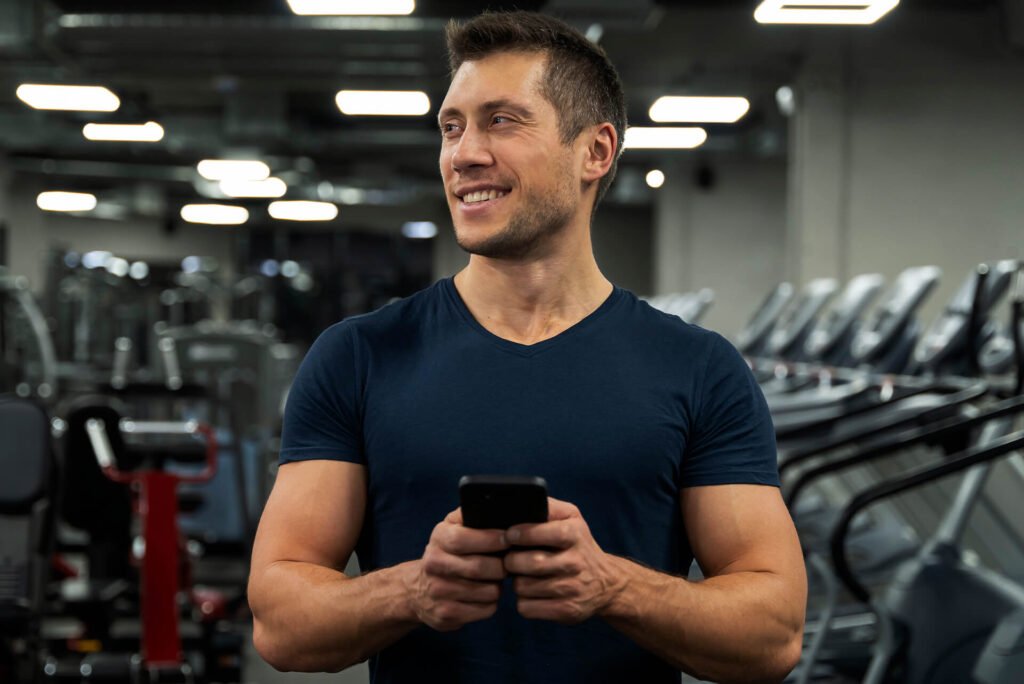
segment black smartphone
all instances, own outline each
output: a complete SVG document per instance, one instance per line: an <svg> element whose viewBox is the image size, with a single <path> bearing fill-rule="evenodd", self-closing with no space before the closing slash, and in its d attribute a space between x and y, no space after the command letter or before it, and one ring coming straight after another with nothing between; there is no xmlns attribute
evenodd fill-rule
<svg viewBox="0 0 1024 684"><path fill-rule="evenodd" d="M547 484L543 478L527 476L469 475L461 478L459 482L460 503L464 526L481 529L504 529L522 523L539 523L548 521Z"/></svg>

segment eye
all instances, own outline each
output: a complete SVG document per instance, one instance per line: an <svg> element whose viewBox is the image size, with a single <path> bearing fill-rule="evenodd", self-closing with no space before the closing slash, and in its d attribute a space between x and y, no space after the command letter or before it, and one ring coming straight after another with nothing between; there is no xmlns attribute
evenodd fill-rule
<svg viewBox="0 0 1024 684"><path fill-rule="evenodd" d="M445 122L440 125L440 131L443 136L448 137L455 134L459 129L458 123L452 122Z"/></svg>
<svg viewBox="0 0 1024 684"><path fill-rule="evenodd" d="M491 120L492 124L497 124L502 123L511 122L511 118L501 115L494 115Z"/></svg>

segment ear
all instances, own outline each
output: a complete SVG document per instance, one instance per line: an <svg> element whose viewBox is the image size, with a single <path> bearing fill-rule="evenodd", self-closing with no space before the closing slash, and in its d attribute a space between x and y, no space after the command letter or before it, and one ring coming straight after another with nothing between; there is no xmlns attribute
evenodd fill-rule
<svg viewBox="0 0 1024 684"><path fill-rule="evenodd" d="M584 156L582 181L587 182L594 182L605 176L609 171L616 158L619 143L614 126L608 121L595 126L590 129Z"/></svg>

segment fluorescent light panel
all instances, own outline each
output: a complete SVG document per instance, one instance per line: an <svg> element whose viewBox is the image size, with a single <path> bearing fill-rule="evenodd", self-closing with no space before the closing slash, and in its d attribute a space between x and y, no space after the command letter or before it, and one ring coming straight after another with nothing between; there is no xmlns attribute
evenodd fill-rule
<svg viewBox="0 0 1024 684"><path fill-rule="evenodd" d="M244 207L218 204L191 204L183 206L180 213L182 219L190 223L214 225L239 225L245 223L249 216L248 212Z"/></svg>
<svg viewBox="0 0 1024 684"><path fill-rule="evenodd" d="M267 179L270 174L270 167L262 161L252 160L215 160L210 159L199 162L197 171L205 178L212 181L237 180L259 181Z"/></svg>
<svg viewBox="0 0 1024 684"><path fill-rule="evenodd" d="M704 129L695 127L630 127L626 131L623 149L692 149L698 147L706 141L707 135Z"/></svg>
<svg viewBox="0 0 1024 684"><path fill-rule="evenodd" d="M664 96L655 101L649 110L649 116L653 121L663 123L671 122L702 123L734 123L744 116L750 109L749 101L742 97L714 97Z"/></svg>
<svg viewBox="0 0 1024 684"><path fill-rule="evenodd" d="M435 237L438 233L438 229L435 223L428 221L413 221L404 223L401 230L403 236L412 239L430 239Z"/></svg>
<svg viewBox="0 0 1024 684"><path fill-rule="evenodd" d="M298 15L409 15L415 10L415 0L287 0L292 12Z"/></svg>
<svg viewBox="0 0 1024 684"><path fill-rule="evenodd" d="M220 182L220 189L226 196L240 198L277 198L283 196L287 190L287 186L281 179L273 177L258 181L238 180L229 179Z"/></svg>
<svg viewBox="0 0 1024 684"><path fill-rule="evenodd" d="M271 217L280 220L303 221L330 221L338 216L338 207L332 203L308 201L276 201L269 204L268 211Z"/></svg>
<svg viewBox="0 0 1024 684"><path fill-rule="evenodd" d="M87 193L67 192L59 191L41 192L37 197L37 205L40 209L48 211L75 212L84 212L94 210L98 202L94 194Z"/></svg>
<svg viewBox="0 0 1024 684"><path fill-rule="evenodd" d="M111 112L119 108L120 100L111 90L100 86L76 86L33 84L21 84L16 91L16 96L26 104L36 109L49 110Z"/></svg>
<svg viewBox="0 0 1024 684"><path fill-rule="evenodd" d="M342 113L348 115L378 115L401 116L418 116L427 114L430 110L430 102L428 96L423 91L368 91L342 90L336 94L336 104Z"/></svg>
<svg viewBox="0 0 1024 684"><path fill-rule="evenodd" d="M829 24L862 25L873 24L899 4L899 0L800 0L764 0L754 12L754 18L758 23L791 24Z"/></svg>
<svg viewBox="0 0 1024 684"><path fill-rule="evenodd" d="M144 124L108 124L88 123L83 128L83 134L86 139L93 141L147 142L158 142L164 138L164 129L158 123L150 121Z"/></svg>

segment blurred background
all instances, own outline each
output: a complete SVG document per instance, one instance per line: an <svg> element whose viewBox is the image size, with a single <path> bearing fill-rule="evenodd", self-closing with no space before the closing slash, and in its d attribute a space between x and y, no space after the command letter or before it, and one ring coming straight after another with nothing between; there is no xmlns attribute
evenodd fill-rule
<svg viewBox="0 0 1024 684"><path fill-rule="evenodd" d="M443 26L489 8L537 10L563 18L605 49L624 82L632 127L616 180L597 212L592 235L598 263L611 281L735 341L765 382L795 373L793 363L826 362L870 372L1012 381L1012 322L1011 280L1024 254L1024 7L1018 0L937 0L806 2L735 0L531 0L486 3L443 0L332 3L327 0L0 0L0 391L42 407L54 440L59 488L45 495L60 521L52 542L65 553L61 581L76 582L85 607L72 608L68 591L29 573L54 605L36 667L19 661L0 672L58 680L111 681L146 669L139 624L117 633L112 605L130 614L141 598L146 554L130 548L148 529L137 504L144 472L171 471L184 481L174 511L158 517L179 525L183 542L167 544L195 565L170 591L217 590L177 637L194 646L189 677L204 681L305 681L307 677L272 673L247 650L244 580L252 532L274 477L280 413L292 375L309 345L329 324L411 294L461 269L469 259L454 242L438 170L437 110L448 88ZM871 319L866 301L845 300L868 329L900 315L902 352L824 357L768 340L774 326L803 346L837 289L863 273L895 285ZM1003 576L1024 577L1018 496L1024 466L1007 467L1004 509L995 504ZM915 321L948 320L957 313L972 336L957 364L931 364ZM135 494L105 478L84 494L73 483L102 475L93 458L106 449L135 484ZM976 352L997 336L1007 362L988 371L978 366ZM199 447L199 423L213 426L221 452L215 458ZM955 494L935 499L921 526L933 528ZM365 666L328 680L366 681ZM90 513L103 504L116 508L103 520ZM991 302L975 296L987 276ZM44 616L45 594L26 625ZM175 527L153 527L152 534L176 536ZM100 568L123 551L123 567ZM905 268L933 267L900 281ZM85 459L89 476L67 465ZM36 633L18 622L17 638Z"/></svg>

